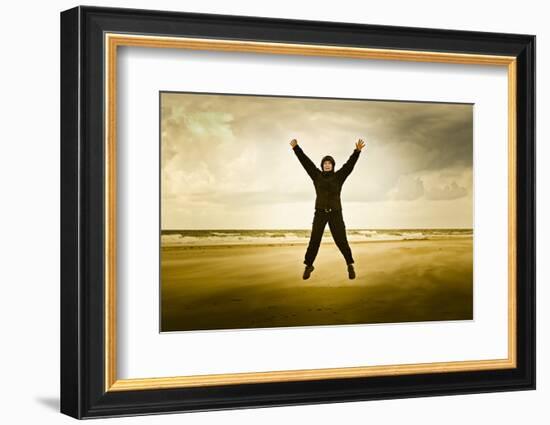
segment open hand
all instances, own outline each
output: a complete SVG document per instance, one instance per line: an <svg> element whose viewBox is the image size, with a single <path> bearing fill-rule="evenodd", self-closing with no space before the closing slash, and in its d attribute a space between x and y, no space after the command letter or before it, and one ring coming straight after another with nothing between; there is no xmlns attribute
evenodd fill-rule
<svg viewBox="0 0 550 425"><path fill-rule="evenodd" d="M290 142L291 147L294 148L298 143L296 139L292 139Z"/></svg>
<svg viewBox="0 0 550 425"><path fill-rule="evenodd" d="M361 139L359 139L355 146L358 151L360 151L366 146L365 142Z"/></svg>

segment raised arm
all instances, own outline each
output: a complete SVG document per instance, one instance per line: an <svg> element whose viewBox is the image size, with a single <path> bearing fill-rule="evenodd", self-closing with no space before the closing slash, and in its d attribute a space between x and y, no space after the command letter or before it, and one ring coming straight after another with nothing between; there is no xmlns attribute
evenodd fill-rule
<svg viewBox="0 0 550 425"><path fill-rule="evenodd" d="M365 145L362 139L359 139L353 152L349 158L346 162L337 172L342 182L346 180L346 179L352 171L359 157L361 151Z"/></svg>
<svg viewBox="0 0 550 425"><path fill-rule="evenodd" d="M310 177L314 179L320 171L310 159L303 151L294 138L290 143L295 154L302 165Z"/></svg>

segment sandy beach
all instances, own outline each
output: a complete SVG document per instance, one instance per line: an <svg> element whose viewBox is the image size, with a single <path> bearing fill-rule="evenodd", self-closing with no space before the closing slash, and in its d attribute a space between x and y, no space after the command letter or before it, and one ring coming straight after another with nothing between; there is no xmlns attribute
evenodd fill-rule
<svg viewBox="0 0 550 425"><path fill-rule="evenodd" d="M471 320L473 309L473 238L468 237L415 240L360 242L351 243L357 275L355 280L348 280L345 262L334 243L322 243L315 265L315 269L309 280L302 280L304 244L280 244L209 246L177 246L163 247L161 255L161 331L176 331L374 323L455 320Z"/></svg>

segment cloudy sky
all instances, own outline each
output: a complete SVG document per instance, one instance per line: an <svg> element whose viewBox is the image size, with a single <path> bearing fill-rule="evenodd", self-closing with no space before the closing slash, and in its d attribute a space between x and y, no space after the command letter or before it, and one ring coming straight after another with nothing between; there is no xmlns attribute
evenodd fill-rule
<svg viewBox="0 0 550 425"><path fill-rule="evenodd" d="M473 105L455 104L326 99L184 93L161 93L161 213L163 229L310 229L315 199L314 186L288 144L295 137L307 155L317 164L328 153L336 159L336 170L347 160L359 138L367 142L355 167L342 189L344 217L348 228L397 228L472 227L473 219L472 183L473 143Z"/></svg>

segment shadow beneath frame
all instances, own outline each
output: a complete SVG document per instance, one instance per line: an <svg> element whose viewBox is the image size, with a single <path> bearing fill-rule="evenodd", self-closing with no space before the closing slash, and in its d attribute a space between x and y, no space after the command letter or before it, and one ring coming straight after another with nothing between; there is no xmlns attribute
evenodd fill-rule
<svg viewBox="0 0 550 425"><path fill-rule="evenodd" d="M60 409L60 401L58 397L44 397L40 396L35 398L36 401L46 407L50 409L54 410L58 412Z"/></svg>

